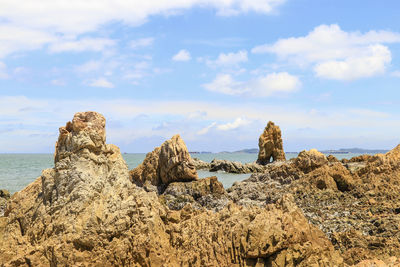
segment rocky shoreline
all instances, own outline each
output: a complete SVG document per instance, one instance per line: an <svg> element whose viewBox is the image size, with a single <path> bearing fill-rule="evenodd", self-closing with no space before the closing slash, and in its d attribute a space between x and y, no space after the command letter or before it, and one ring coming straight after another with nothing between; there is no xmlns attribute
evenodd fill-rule
<svg viewBox="0 0 400 267"><path fill-rule="evenodd" d="M61 127L56 147L54 168L44 170L41 176L24 189L9 198L0 196L0 267L2 266L216 266L398 266L400 255L400 145L385 154L358 157L341 161L332 156L327 157L316 150L302 151L297 158L285 161L280 130L274 123L269 123L259 139L260 152L257 163L244 164L217 160L207 163L192 159L182 139L178 134L147 154L143 163L129 171L117 146L106 144L105 117L95 112L75 113L72 121ZM198 178L196 168L241 173L252 173L251 177L225 190L216 177ZM4 217L1 211L5 207Z"/></svg>

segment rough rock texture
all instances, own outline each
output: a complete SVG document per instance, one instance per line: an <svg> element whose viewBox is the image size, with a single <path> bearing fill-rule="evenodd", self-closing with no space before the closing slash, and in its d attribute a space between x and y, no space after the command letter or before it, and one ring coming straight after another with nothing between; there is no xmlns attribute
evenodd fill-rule
<svg viewBox="0 0 400 267"><path fill-rule="evenodd" d="M383 262L388 266L396 266L395 262L399 263L400 251L400 193L400 145L384 155L380 154L370 157L361 157L367 161L358 159L345 164L335 161L328 161L324 155L316 151L304 151L295 159L277 165L269 163L264 174L254 174L247 180L235 183L232 187L227 190L229 197L237 204L251 206L255 205L262 206L269 203L275 203L287 193L292 193L297 206L302 209L309 222L321 229L329 238L334 245L342 254L346 263L350 265L361 263L359 266L367 266L368 262Z"/></svg>
<svg viewBox="0 0 400 267"><path fill-rule="evenodd" d="M161 146L156 148L151 152L147 154L142 164L141 164L130 172L132 181L141 186L145 185L147 186L151 185L163 188L172 182L179 182L192 181L198 178L196 169L193 163L190 155L185 144L179 135L175 135L171 139L164 142Z"/></svg>
<svg viewBox="0 0 400 267"><path fill-rule="evenodd" d="M0 189L0 217L4 216L4 212L6 208L8 199L10 198L10 192L4 189Z"/></svg>
<svg viewBox="0 0 400 267"><path fill-rule="evenodd" d="M264 130L259 139L259 152L258 156L257 163L263 165L270 163L272 157L272 161L286 161L285 154L283 148L283 144L281 135L281 131L279 127L272 122L270 120Z"/></svg>
<svg viewBox="0 0 400 267"><path fill-rule="evenodd" d="M249 163L243 164L243 163L225 160L221 160L213 159L210 164L210 168L209 170L210 172L223 171L230 173L238 173L236 174L245 173L259 173L264 172L265 168L265 166L255 163Z"/></svg>
<svg viewBox="0 0 400 267"><path fill-rule="evenodd" d="M201 170L206 169L206 170L210 169L210 163L203 161L197 158L192 158L192 163L195 167L197 170Z"/></svg>
<svg viewBox="0 0 400 267"><path fill-rule="evenodd" d="M170 210L156 193L146 191L131 182L127 167L117 147L105 143L104 117L93 112L77 113L73 120L60 130L60 135L56 148L54 169L44 170L42 176L24 189L11 197L4 217L0 219L0 266L261 266L341 266L344 261L321 230L309 224L291 195L284 195L273 204L247 207L231 203L216 213L205 208L195 209L189 203L179 210ZM169 182L167 194L176 197L187 195L201 198L210 195L221 199L227 195L215 177L184 183ZM179 168L172 167L165 173L179 174ZM172 162L176 162L176 152L171 153Z"/></svg>
<svg viewBox="0 0 400 267"><path fill-rule="evenodd" d="M171 210L178 210L183 208L186 204L190 203L195 208L199 209L204 206L208 209L219 210L226 206L229 202L226 192L222 184L216 179L218 178L214 176L190 182L178 182L170 183L160 198L162 202L166 204Z"/></svg>

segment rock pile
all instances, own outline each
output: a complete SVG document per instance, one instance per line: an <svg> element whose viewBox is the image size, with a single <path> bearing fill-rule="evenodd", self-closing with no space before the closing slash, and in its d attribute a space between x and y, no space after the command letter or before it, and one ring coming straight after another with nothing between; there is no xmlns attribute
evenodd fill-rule
<svg viewBox="0 0 400 267"><path fill-rule="evenodd" d="M261 135L259 139L259 152L258 156L257 163L263 165L270 163L272 157L272 161L286 161L285 154L283 148L283 144L281 135L281 131L279 127L273 123L274 122L269 121L266 127Z"/></svg>

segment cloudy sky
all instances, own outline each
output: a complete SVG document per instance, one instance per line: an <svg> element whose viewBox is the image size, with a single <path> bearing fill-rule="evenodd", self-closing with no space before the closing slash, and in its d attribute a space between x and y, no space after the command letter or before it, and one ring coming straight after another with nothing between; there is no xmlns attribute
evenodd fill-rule
<svg viewBox="0 0 400 267"><path fill-rule="evenodd" d="M59 126L72 119L74 112L92 110L102 113L107 119L108 142L120 146L123 152L148 152L174 134L180 133L191 151L218 151L257 147L259 135L270 119L282 128L285 149L290 152L313 148L330 149L349 147L376 148L392 148L400 142L400 25L398 17L400 1L348 0L133 0L0 0L0 152L53 152Z"/></svg>

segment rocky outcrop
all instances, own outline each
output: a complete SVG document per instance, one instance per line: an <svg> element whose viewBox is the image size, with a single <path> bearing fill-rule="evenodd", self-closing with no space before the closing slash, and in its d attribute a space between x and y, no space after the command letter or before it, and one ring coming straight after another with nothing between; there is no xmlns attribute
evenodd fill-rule
<svg viewBox="0 0 400 267"><path fill-rule="evenodd" d="M160 197L160 200L168 206L172 210L179 210L189 203L196 209L201 209L201 207L206 207L207 209L220 210L226 206L229 202L226 192L222 184L217 180L216 176L205 178L190 182L178 182L170 183L166 189Z"/></svg>
<svg viewBox="0 0 400 267"><path fill-rule="evenodd" d="M192 163L198 171L199 170L206 170L210 169L210 163L208 162L203 161L197 158L192 158Z"/></svg>
<svg viewBox="0 0 400 267"><path fill-rule="evenodd" d="M170 196L177 198L190 196L207 202L208 197L222 200L228 196L215 177L187 182L168 181L168 186L163 195L159 196L153 192L147 192L130 181L128 169L117 147L105 143L105 120L100 114L92 112L77 113L73 120L60 129L60 135L56 147L54 168L44 170L41 176L24 189L11 197L4 218L0 218L0 266L260 266L313 266L341 266L344 261L321 230L309 224L291 195L284 195L273 204L246 207L231 203L223 203L223 208L213 211L187 203L179 210L171 210L163 197ZM163 156L159 155L159 166L153 169L168 176L182 177L185 168L179 166L182 159L173 142L167 144L166 150L158 153L171 156L172 161L160 161Z"/></svg>
<svg viewBox="0 0 400 267"><path fill-rule="evenodd" d="M230 173L235 173L239 174L248 173L260 173L264 171L265 170L265 166L255 163L249 163L243 164L243 163L225 160L221 160L213 159L210 164L210 168L209 170L210 172L223 171Z"/></svg>
<svg viewBox="0 0 400 267"><path fill-rule="evenodd" d="M2 189L0 189L0 217L4 216L4 212L6 208L9 197L10 199L10 194L8 190Z"/></svg>
<svg viewBox="0 0 400 267"><path fill-rule="evenodd" d="M272 157L272 161L286 161L285 154L283 148L283 144L281 135L281 131L279 127L272 122L270 120L264 130L259 139L259 152L258 156L257 163L263 165L270 163Z"/></svg>
<svg viewBox="0 0 400 267"><path fill-rule="evenodd" d="M328 163L328 160L324 154L320 152L315 149L312 149L308 151L304 150L300 152L294 163L299 169L306 173L310 172L311 171Z"/></svg>
<svg viewBox="0 0 400 267"><path fill-rule="evenodd" d="M171 139L164 142L161 146L156 148L151 152L147 154L142 164L141 164L130 172L130 175L133 182L140 186L148 186L150 185L158 187L162 190L171 182L184 182L196 180L198 178L196 169L193 163L190 155L185 144L179 135L175 135Z"/></svg>

